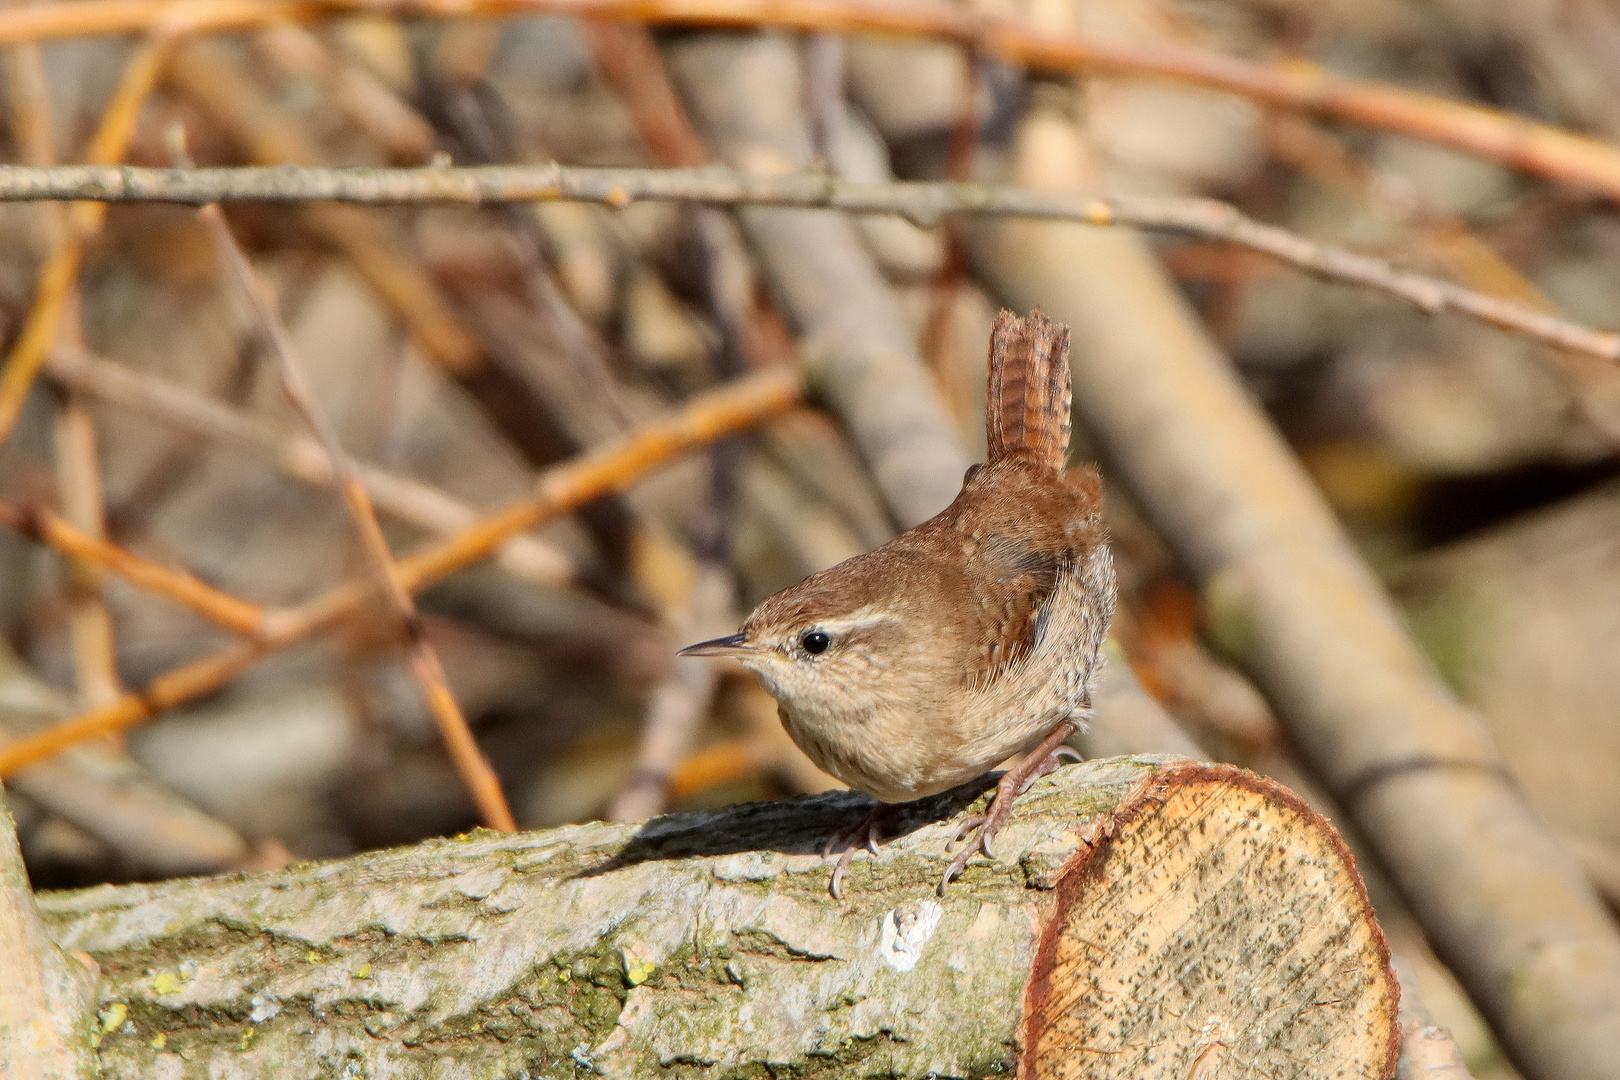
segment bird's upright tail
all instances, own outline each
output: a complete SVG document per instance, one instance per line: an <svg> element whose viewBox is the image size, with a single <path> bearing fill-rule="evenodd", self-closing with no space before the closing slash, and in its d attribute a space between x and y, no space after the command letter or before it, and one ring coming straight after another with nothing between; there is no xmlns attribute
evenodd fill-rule
<svg viewBox="0 0 1620 1080"><path fill-rule="evenodd" d="M1065 467L1070 434L1071 393L1068 327L1051 322L1038 308L1023 320L1003 309L997 317L991 338L986 416L989 463L1016 457L1060 471Z"/></svg>

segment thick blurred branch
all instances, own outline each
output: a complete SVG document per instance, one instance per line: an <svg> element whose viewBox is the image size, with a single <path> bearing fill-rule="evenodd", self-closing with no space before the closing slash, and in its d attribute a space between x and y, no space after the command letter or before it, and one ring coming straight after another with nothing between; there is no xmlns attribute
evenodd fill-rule
<svg viewBox="0 0 1620 1080"><path fill-rule="evenodd" d="M767 205L744 205L737 219L787 319L800 337L812 380L859 450L898 524L908 528L941 511L955 496L968 461L920 355L914 333L894 293L848 217L807 208L818 204L772 201ZM773 177L809 167L815 146L804 104L799 57L794 44L779 35L703 35L673 41L664 49L668 64L694 123L722 161L751 175L698 171L686 175L724 178L745 188L765 173Z"/></svg>
<svg viewBox="0 0 1620 1080"><path fill-rule="evenodd" d="M1202 579L1218 638L1249 668L1308 759L1390 869L1434 945L1484 1010L1523 1071L1536 1077L1590 1080L1615 1075L1620 1061L1620 938L1592 889L1514 788L1479 717L1455 701L1412 642L1392 605L1291 451L1138 237L1050 222L976 221L969 228L975 262L1004 301L1021 309L1038 305L1073 328L1076 411L1112 466L1111 476L1129 487L1184 563ZM1020 174L1078 186L1088 174L1083 140L1074 132L1066 142L1021 143Z"/></svg>
<svg viewBox="0 0 1620 1080"><path fill-rule="evenodd" d="M201 204L213 201L336 201L377 205L408 203L479 203L503 201L585 201L620 208L638 200L679 200L719 206L758 206L894 214L927 226L949 215L1016 217L1148 229L1225 242L1260 252L1319 277L1372 288L1432 314L1454 312L1553 346L1611 360L1620 360L1620 334L1588 328L1514 301L1497 298L1436 278L1401 270L1389 261L1309 240L1282 228L1254 221L1226 203L1198 198L1051 194L983 183L858 183L812 172L760 177L723 171L572 168L554 165L403 169L234 168L182 170L84 166L0 169L0 201L75 199Z"/></svg>

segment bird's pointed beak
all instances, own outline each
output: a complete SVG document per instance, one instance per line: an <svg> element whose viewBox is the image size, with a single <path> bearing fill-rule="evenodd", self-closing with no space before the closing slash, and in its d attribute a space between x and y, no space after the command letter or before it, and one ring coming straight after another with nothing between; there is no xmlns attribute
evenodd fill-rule
<svg viewBox="0 0 1620 1080"><path fill-rule="evenodd" d="M750 654L754 651L754 646L750 643L746 634L740 633L698 643L685 647L679 651L678 656L706 657L729 656L742 656Z"/></svg>

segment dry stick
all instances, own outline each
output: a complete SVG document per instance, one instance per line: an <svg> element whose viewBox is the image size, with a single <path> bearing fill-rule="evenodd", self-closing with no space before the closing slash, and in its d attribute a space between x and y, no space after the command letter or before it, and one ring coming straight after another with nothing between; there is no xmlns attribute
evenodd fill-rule
<svg viewBox="0 0 1620 1080"><path fill-rule="evenodd" d="M131 410L194 435L244 451L300 483L335 488L338 478L324 450L315 440L286 433L241 411L158 377L77 350L57 348L48 359L44 375L80 392ZM438 488L356 460L353 465L374 504L382 511L431 534L446 535L468 527L478 519L478 511ZM579 585L572 560L565 552L534 536L515 536L494 557L495 564L510 575L534 583L562 589Z"/></svg>
<svg viewBox="0 0 1620 1080"><path fill-rule="evenodd" d="M392 555L364 483L308 383L302 363L270 293L235 240L217 203L201 207L199 216L212 236L221 258L252 303L279 366L286 398L320 441L359 536L366 559L382 597L406 637L410 668L420 685L455 766L469 790L484 824L499 831L516 831L516 823L493 768L477 744L465 716L449 688L439 655L424 635L419 613L409 592L403 587Z"/></svg>
<svg viewBox="0 0 1620 1080"><path fill-rule="evenodd" d="M174 601L224 629L248 638L260 636L266 615L264 608L216 589L183 570L175 570L143 558L107 540L81 530L46 508L24 509L0 502L0 525L44 543L68 557L107 570L141 588Z"/></svg>
<svg viewBox="0 0 1620 1080"><path fill-rule="evenodd" d="M103 595L101 575L93 565L71 558L63 576L68 602L67 617L80 707L91 707L108 703L122 692L112 619ZM70 393L60 405L54 424L57 484L65 520L91 537L104 538L106 533L105 514L95 422L86 404ZM73 306L77 306L77 289L73 289Z"/></svg>
<svg viewBox="0 0 1620 1080"><path fill-rule="evenodd" d="M1019 188L980 183L859 183L816 174L745 176L718 169L684 170L578 168L554 165L405 169L301 169L289 167L180 170L71 166L0 169L0 201L55 199L174 202L194 205L214 201L337 201L371 205L565 200L591 202L621 208L636 200L679 200L718 206L750 205L833 209L856 213L890 213L928 227L950 214L1032 218L1163 231L1230 243L1261 253L1325 279L1364 286L1410 304L1431 315L1450 311L1553 346L1613 361L1620 360L1620 333L1595 330L1509 300L1489 296L1441 279L1400 270L1389 261L1309 240L1285 229L1254 221L1229 204L1202 198L1046 194Z"/></svg>
<svg viewBox="0 0 1620 1080"><path fill-rule="evenodd" d="M9 438L42 362L55 343L64 310L72 296L88 240L99 232L107 211L104 203L90 202L70 207L61 238L37 274L34 301L0 377L0 446ZM168 31L155 31L136 50L85 154L91 163L103 165L120 159L131 137L142 106L153 89L174 39Z"/></svg>
<svg viewBox="0 0 1620 1080"><path fill-rule="evenodd" d="M626 489L640 476L682 454L779 414L804 401L804 385L796 370L764 372L693 398L677 415L540 474L533 496L512 504L452 537L396 562L401 588L414 593L495 552L510 538L599 497ZM352 580L295 609L270 618L262 639L230 649L156 677L141 693L127 695L111 706L88 712L30 738L0 748L0 778L92 735L129 728L158 713L217 689L260 658L338 624L361 610L375 592L371 583Z"/></svg>
<svg viewBox="0 0 1620 1080"><path fill-rule="evenodd" d="M224 30L358 14L440 18L548 14L671 25L722 27L776 26L807 31L874 34L953 41L991 57L1039 71L1157 78L1215 89L1276 107L1302 111L1437 142L1550 179L1580 185L1620 198L1620 150L1600 141L1479 106L1371 82L1344 78L1303 63L1267 66L1185 46L1112 41L1039 27L1023 20L982 18L967 8L912 2L875 3L868 0L337 0L90 0L0 12L0 45L32 40L144 31L162 18L182 20L193 29Z"/></svg>

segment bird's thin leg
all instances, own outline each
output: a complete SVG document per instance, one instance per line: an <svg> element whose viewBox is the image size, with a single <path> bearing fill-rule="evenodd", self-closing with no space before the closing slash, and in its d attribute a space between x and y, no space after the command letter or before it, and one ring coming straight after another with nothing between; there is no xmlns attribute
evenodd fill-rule
<svg viewBox="0 0 1620 1080"><path fill-rule="evenodd" d="M829 892L833 899L841 899L841 881L856 853L862 846L876 856L882 831L894 818L896 807L892 804L879 802L857 823L838 832L828 841L823 850L823 856L829 856L836 851L840 854L829 879Z"/></svg>
<svg viewBox="0 0 1620 1080"><path fill-rule="evenodd" d="M943 895L948 884L962 870L975 854L981 852L989 858L994 858L990 844L1010 816L1014 802L1034 781L1057 767L1056 750L1078 729L1074 721L1061 722L1021 763L1001 776L987 813L966 821L950 843L954 843L976 826L978 833L973 842L960 850L947 868L939 886L939 894Z"/></svg>

